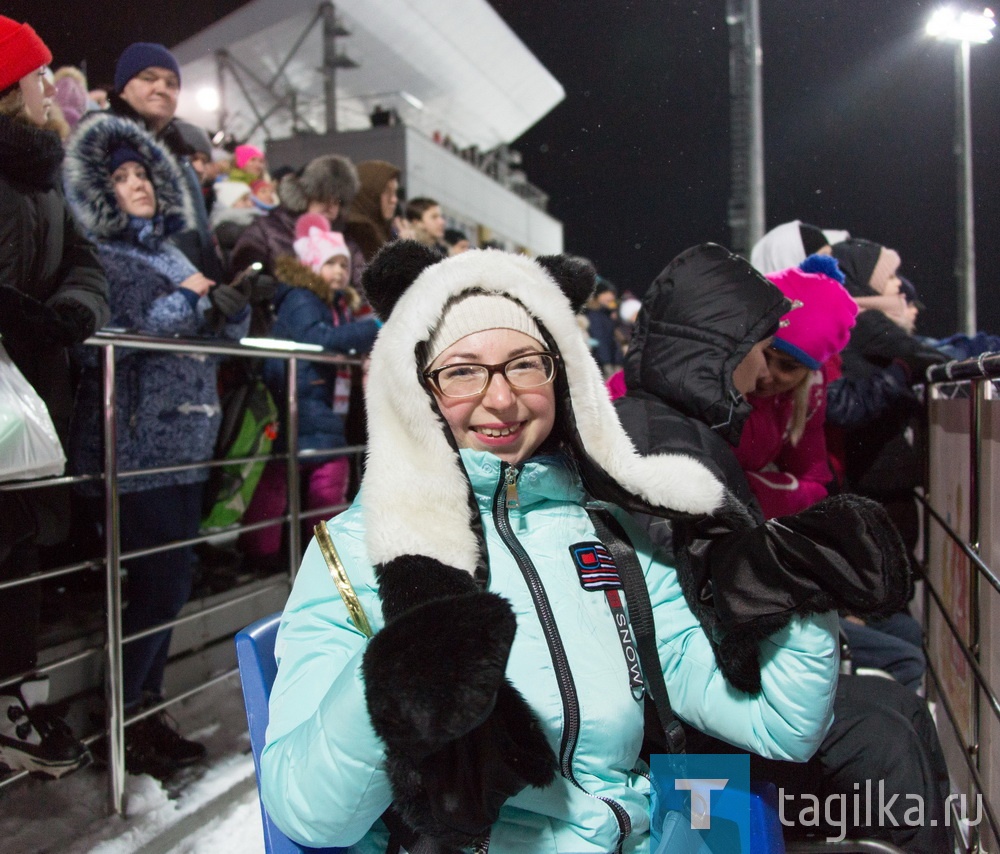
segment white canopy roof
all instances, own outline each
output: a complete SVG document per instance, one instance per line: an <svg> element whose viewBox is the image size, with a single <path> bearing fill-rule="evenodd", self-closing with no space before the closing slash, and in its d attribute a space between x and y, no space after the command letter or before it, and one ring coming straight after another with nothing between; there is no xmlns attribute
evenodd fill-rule
<svg viewBox="0 0 1000 854"><path fill-rule="evenodd" d="M336 69L337 130L369 127L368 115L375 105L396 109L407 124L429 134L439 131L463 147L474 144L485 150L517 138L564 98L564 90L485 0L337 0L335 17L351 34L336 39L336 50L358 63L358 68ZM207 89L218 91L219 77L216 52L223 49L263 84L275 80L274 89L282 95L294 90L299 111L316 132L326 132L322 66L322 25L317 21L281 70L291 50L317 17L320 0L255 0L172 49L181 66L183 86L178 114L211 129L219 128L219 114L203 109ZM245 95L249 95L262 115L275 107L275 100L248 75L241 75L246 93L227 71L222 95L227 130L244 137L256 121ZM280 107L267 120L267 135L276 139L292 133L291 113ZM252 137L262 140L264 133L257 130Z"/></svg>

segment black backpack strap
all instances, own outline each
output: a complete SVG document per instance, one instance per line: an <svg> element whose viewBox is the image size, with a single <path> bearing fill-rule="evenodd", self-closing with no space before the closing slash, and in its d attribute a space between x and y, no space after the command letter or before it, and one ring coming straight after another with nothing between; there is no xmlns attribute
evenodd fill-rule
<svg viewBox="0 0 1000 854"><path fill-rule="evenodd" d="M601 505L589 505L587 510L598 537L611 554L618 568L628 608L629 618L648 691L656 708L669 751L674 754L685 753L686 735L682 725L672 710L657 650L654 619L644 575L633 546L624 529L611 512Z"/></svg>

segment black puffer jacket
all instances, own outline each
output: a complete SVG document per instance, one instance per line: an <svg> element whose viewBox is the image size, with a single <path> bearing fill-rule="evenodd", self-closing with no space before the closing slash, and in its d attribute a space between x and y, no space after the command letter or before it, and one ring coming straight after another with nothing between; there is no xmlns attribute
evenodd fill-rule
<svg viewBox="0 0 1000 854"><path fill-rule="evenodd" d="M900 540L881 507L852 495L832 497L803 512L765 523L733 451L751 408L731 383L733 371L756 343L774 332L789 303L778 290L741 258L716 245L708 244L688 250L672 261L646 293L626 360L627 395L615 402L619 418L640 453L687 453L708 467L724 482L729 493L726 510L706 520L693 522L641 517L655 543L671 548L688 601L711 637L722 639L716 649L720 666L734 686L752 692L759 690L758 641L787 623L791 616L847 607L869 613L890 613L904 602L909 589L909 569Z"/></svg>
<svg viewBox="0 0 1000 854"><path fill-rule="evenodd" d="M80 341L108 321L107 282L93 246L78 230L66 206L59 183L59 171L64 152L55 132L39 130L0 116L0 286L13 288L45 304L71 303L85 310L89 323L81 328ZM63 436L72 410L67 353L64 347L42 348L31 341L5 335L5 346L16 364L46 402L57 428Z"/></svg>
<svg viewBox="0 0 1000 854"><path fill-rule="evenodd" d="M83 340L108 320L107 281L92 244L81 235L68 211L59 185L59 170L64 153L56 133L44 131L0 115L0 288L18 292L4 292L0 323L4 346L15 363L45 402L65 445L74 400L66 345ZM16 305L22 294L73 319L68 327L77 334L50 337L34 333ZM43 542L58 541L65 520L56 513L44 513L41 503L34 502L35 530Z"/></svg>

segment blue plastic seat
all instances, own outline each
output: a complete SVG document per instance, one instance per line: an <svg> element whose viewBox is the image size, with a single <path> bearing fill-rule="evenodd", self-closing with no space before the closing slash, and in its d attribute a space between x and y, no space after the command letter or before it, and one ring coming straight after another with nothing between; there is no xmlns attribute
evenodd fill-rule
<svg viewBox="0 0 1000 854"><path fill-rule="evenodd" d="M237 656L248 722L251 745L259 794L260 788L260 755L264 745L269 712L268 707L269 696L277 671L274 653L275 641L281 615L279 612L259 620L237 633L235 637ZM307 848L292 841L274 824L261 801L260 805L266 854L305 854L309 852L324 852L336 854L345 850L340 848Z"/></svg>

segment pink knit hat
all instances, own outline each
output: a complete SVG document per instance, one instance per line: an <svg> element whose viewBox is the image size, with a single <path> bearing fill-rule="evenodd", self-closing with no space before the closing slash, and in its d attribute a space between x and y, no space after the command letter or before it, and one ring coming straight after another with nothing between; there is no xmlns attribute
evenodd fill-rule
<svg viewBox="0 0 1000 854"><path fill-rule="evenodd" d="M324 265L333 257L342 256L347 259L349 272L351 256L342 234L330 230L328 220L319 214L305 214L296 221L296 232L297 238L294 242L293 247L300 262L318 274Z"/></svg>
<svg viewBox="0 0 1000 854"><path fill-rule="evenodd" d="M238 169L243 170L250 159L256 157L264 159L264 153L258 148L252 145L244 144L236 147L234 154L235 164Z"/></svg>
<svg viewBox="0 0 1000 854"><path fill-rule="evenodd" d="M766 275L768 279L781 290L784 295L793 302L793 308L781 320L782 325L774 337L772 346L796 359L808 368L815 370L847 345L859 307L843 287L833 279L820 273L807 273L796 267Z"/></svg>

